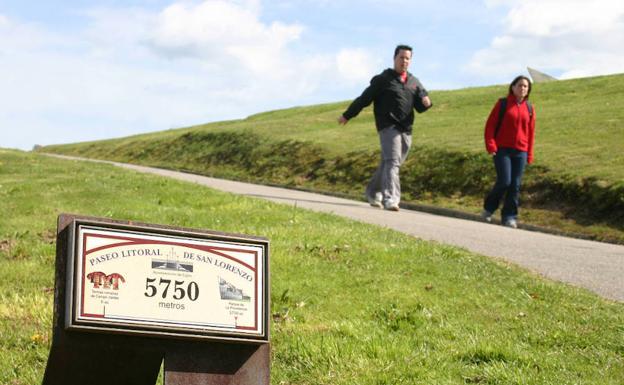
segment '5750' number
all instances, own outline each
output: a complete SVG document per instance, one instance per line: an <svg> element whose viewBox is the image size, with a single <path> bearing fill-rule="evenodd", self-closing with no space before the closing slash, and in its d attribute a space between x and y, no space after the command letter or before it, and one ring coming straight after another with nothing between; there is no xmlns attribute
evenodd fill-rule
<svg viewBox="0 0 624 385"><path fill-rule="evenodd" d="M161 291L162 299L167 298L168 294L171 293L174 300L181 300L187 296L191 301L195 301L199 295L199 288L197 283L193 281L189 282L185 287L186 282L182 281L159 278L156 285L157 278L146 278L146 290L144 294L147 297L153 297Z"/></svg>

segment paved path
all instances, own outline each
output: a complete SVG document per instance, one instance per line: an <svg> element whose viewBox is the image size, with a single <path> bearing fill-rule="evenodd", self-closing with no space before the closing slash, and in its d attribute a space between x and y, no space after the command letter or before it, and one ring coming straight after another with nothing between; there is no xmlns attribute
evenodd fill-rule
<svg viewBox="0 0 624 385"><path fill-rule="evenodd" d="M196 183L220 190L294 205L296 202L297 207L331 213L360 221L388 227L419 238L462 247L477 253L506 260L553 279L589 289L608 299L624 302L624 246L565 237L518 229L513 229L481 222L453 218L408 210L397 212L390 212L370 207L367 203L312 193L224 180L166 170L112 162L105 162L137 171L150 173Z"/></svg>

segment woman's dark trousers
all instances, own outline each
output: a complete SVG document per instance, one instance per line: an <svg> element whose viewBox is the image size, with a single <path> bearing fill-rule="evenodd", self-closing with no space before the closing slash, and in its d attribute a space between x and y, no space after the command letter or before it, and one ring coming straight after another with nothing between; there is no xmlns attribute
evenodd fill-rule
<svg viewBox="0 0 624 385"><path fill-rule="evenodd" d="M490 213L494 213L499 206L504 196L504 202L501 217L503 223L511 219L515 220L518 214L519 196L521 181L527 161L527 152L517 150L510 148L499 148L497 153L493 158L497 176L496 182L490 193L486 196L484 204L484 209Z"/></svg>

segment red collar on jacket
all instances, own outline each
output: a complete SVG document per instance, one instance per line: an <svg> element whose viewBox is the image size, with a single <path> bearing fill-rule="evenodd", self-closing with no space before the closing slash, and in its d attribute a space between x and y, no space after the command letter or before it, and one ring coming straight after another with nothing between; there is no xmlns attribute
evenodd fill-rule
<svg viewBox="0 0 624 385"><path fill-rule="evenodd" d="M507 95L508 105L511 103L518 105L525 103L528 100L525 98L520 102L519 103L516 97L516 96L511 93Z"/></svg>

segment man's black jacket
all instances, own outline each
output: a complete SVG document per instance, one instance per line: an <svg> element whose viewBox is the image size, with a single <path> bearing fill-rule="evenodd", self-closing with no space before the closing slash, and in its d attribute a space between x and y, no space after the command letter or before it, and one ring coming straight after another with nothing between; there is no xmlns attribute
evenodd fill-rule
<svg viewBox="0 0 624 385"><path fill-rule="evenodd" d="M428 109L422 105L422 97L429 95L418 79L408 72L407 80L404 84L395 70L390 68L372 78L370 84L359 97L355 99L343 114L344 118L349 120L358 115L361 110L374 102L374 113L377 130L393 125L399 130L405 132L411 132L414 119L414 108L419 112L423 112Z"/></svg>

